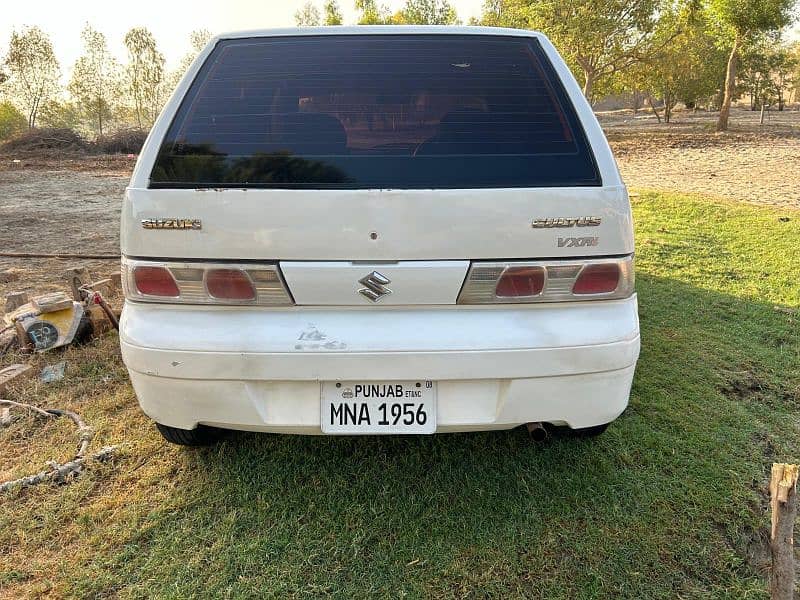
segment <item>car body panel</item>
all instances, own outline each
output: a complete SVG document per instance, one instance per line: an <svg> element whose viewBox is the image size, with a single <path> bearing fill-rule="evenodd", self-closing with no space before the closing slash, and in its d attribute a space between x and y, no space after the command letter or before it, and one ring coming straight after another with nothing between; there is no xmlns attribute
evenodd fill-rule
<svg viewBox="0 0 800 600"><path fill-rule="evenodd" d="M169 307L128 302L120 327L123 356L145 411L158 421L176 427L191 428L200 423L242 429L320 434L319 416L320 382L342 380L395 381L422 378L438 382L438 432L509 428L533 420L547 420L582 427L608 422L625 409L640 344L636 297L616 301L488 307L352 307L259 309L224 307Z"/></svg>

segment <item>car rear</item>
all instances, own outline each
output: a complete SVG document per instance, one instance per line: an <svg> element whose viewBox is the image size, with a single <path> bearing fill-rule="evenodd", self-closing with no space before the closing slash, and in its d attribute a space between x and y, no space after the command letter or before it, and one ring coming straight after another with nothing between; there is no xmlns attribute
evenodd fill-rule
<svg viewBox="0 0 800 600"><path fill-rule="evenodd" d="M201 426L278 432L345 434L414 433L499 429L544 422L576 428L603 426L625 410L640 346L633 279L633 242L629 200L605 138L571 74L547 39L534 32L483 28L393 27L281 30L225 35L212 41L189 71L149 135L126 194L121 222L126 305L120 327L123 356L143 410L161 426L189 432Z"/></svg>

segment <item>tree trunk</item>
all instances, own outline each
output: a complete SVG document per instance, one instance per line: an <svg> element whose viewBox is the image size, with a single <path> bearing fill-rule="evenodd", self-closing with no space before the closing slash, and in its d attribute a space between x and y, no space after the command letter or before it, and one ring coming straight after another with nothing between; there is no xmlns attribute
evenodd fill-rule
<svg viewBox="0 0 800 600"><path fill-rule="evenodd" d="M585 81L583 89L583 93L587 100L591 105L594 88L596 78L596 74L593 69L588 69L584 68Z"/></svg>
<svg viewBox="0 0 800 600"><path fill-rule="evenodd" d="M726 77L723 101L715 131L727 131L731 105L735 89L736 78L738 62L738 54L740 41L738 32L735 37L727 65Z"/></svg>
<svg viewBox="0 0 800 600"><path fill-rule="evenodd" d="M28 118L28 123L29 129L33 129L35 126L36 118L38 110L38 105L39 101L37 97L32 102Z"/></svg>
<svg viewBox="0 0 800 600"><path fill-rule="evenodd" d="M655 106L653 101L652 96L649 92L646 96L647 101L650 106L652 111L655 115L657 118L659 124L660 124L662 119Z"/></svg>
<svg viewBox="0 0 800 600"><path fill-rule="evenodd" d="M670 123L671 121L672 110L674 106L674 102L672 93L666 90L663 95L664 101L664 119L665 123Z"/></svg>

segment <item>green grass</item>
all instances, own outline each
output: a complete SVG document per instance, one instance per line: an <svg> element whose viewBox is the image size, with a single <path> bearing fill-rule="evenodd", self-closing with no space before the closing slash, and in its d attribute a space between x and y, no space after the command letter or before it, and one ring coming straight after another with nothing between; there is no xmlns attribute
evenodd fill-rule
<svg viewBox="0 0 800 600"><path fill-rule="evenodd" d="M209 450L193 451L166 446L138 410L111 337L65 354L70 366L65 380L52 386L31 383L10 395L77 409L99 429L97 444L125 444L115 464L99 466L67 487L44 486L0 498L0 597L44 596L89 597L351 597L766 598L765 542L769 519L764 485L772 461L800 461L800 214L669 194L643 193L634 203L637 238L637 274L643 345L629 410L597 441L558 438L538 447L521 431L410 438L318 438L241 434ZM56 423L37 430L29 418L0 433L0 472L17 475L53 457L56 443L68 455L72 441L70 427Z"/></svg>

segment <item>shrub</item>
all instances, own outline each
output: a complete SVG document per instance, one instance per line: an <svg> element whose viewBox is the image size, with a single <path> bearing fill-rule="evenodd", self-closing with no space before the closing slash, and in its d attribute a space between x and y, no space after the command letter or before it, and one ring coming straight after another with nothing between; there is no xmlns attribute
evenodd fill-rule
<svg viewBox="0 0 800 600"><path fill-rule="evenodd" d="M90 145L86 139L76 132L67 128L34 128L17 135L0 146L0 152L7 154L28 154L47 155L84 154L90 150Z"/></svg>
<svg viewBox="0 0 800 600"><path fill-rule="evenodd" d="M27 121L25 117L14 105L7 101L4 101L0 103L0 140L9 138L23 131L27 128Z"/></svg>
<svg viewBox="0 0 800 600"><path fill-rule="evenodd" d="M81 112L78 106L72 102L60 100L48 100L39 110L39 115L36 121L40 127L47 128L67 129L78 130L81 123Z"/></svg>
<svg viewBox="0 0 800 600"><path fill-rule="evenodd" d="M97 152L109 154L121 153L126 154L137 154L140 152L148 133L144 130L136 128L124 128L118 130L112 134L98 138L94 145Z"/></svg>

